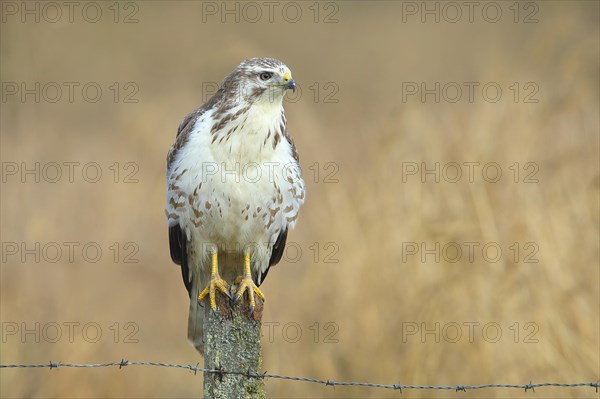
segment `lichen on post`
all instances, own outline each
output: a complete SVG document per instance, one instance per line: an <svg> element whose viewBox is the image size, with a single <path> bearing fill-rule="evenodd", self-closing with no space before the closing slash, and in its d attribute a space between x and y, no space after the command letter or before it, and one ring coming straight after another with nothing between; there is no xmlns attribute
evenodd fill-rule
<svg viewBox="0 0 600 399"><path fill-rule="evenodd" d="M204 398L265 398L263 378L248 377L247 373L258 374L261 363L261 322L263 310L263 303L260 298L256 298L256 306L253 314L251 314L248 301L243 299L233 305L230 299L221 293L217 291L217 312L212 312L209 306L205 306L204 323L204 368L209 369L226 371L222 373L204 372ZM239 372L243 374L229 374L225 372Z"/></svg>

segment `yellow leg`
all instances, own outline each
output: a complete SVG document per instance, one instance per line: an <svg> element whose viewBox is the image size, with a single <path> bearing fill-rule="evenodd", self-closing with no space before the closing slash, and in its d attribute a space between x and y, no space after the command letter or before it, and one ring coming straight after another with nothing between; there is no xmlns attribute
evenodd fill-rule
<svg viewBox="0 0 600 399"><path fill-rule="evenodd" d="M235 300L236 302L241 298L245 291L249 292L248 293L249 299L251 312L253 312L256 304L254 294L255 294L259 297L264 301L265 298L263 294L252 280L250 260L250 254L245 252L244 257L244 273L239 283L239 288Z"/></svg>
<svg viewBox="0 0 600 399"><path fill-rule="evenodd" d="M216 289L217 289L229 297L230 296L227 290L228 288L226 281L220 277L218 270L218 261L217 254L215 251L211 256L211 277L209 285L198 295L198 300L203 301L207 294L209 295L210 305L212 310L216 312Z"/></svg>

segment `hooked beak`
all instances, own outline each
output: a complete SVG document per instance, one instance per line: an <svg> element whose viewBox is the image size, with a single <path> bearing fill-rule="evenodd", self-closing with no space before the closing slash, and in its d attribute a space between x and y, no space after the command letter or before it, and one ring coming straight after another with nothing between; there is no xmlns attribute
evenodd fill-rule
<svg viewBox="0 0 600 399"><path fill-rule="evenodd" d="M296 84L294 80L292 79L291 79L285 84L285 88L287 89L291 89L294 93L296 89Z"/></svg>
<svg viewBox="0 0 600 399"><path fill-rule="evenodd" d="M284 86L286 90L287 89L292 89L293 92L295 92L296 88L296 84L294 80L289 73L286 73L283 77L283 82L282 86Z"/></svg>

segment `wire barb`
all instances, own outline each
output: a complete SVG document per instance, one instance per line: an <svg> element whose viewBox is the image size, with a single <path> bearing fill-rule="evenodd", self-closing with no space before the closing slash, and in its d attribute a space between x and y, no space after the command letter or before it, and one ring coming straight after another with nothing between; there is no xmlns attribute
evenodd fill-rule
<svg viewBox="0 0 600 399"><path fill-rule="evenodd" d="M336 381L329 379L321 379L273 374L253 372L249 369L245 371L228 371L221 368L211 369L199 367L199 362L195 365L176 364L157 362L135 361L128 361L123 358L119 361L104 363L85 364L53 362L38 364L0 364L0 368L45 368L56 369L60 367L83 368L92 368L118 366L120 370L125 366L149 366L186 369L194 371L194 376L199 371L210 374L216 374L219 379L226 375L244 375L248 378L276 379L323 384L334 387L339 386L355 386L399 390L402 395L402 389L431 390L452 390L466 392L466 390L490 388L504 388L525 389L525 393L530 389L534 392L537 387L565 387L569 388L582 387L594 387L597 393L600 386L599 382L563 383L532 383L519 385L515 384L500 384L496 383L479 385L456 385L452 386L430 385L416 385L386 384L352 381Z"/></svg>
<svg viewBox="0 0 600 399"><path fill-rule="evenodd" d="M217 366L215 373L220 382L222 382L223 378L223 377L227 372L222 369L221 366Z"/></svg>
<svg viewBox="0 0 600 399"><path fill-rule="evenodd" d="M529 388L530 389L534 392L535 392L534 386L531 382L530 380L530 383L526 385L525 386L525 392L527 392Z"/></svg>

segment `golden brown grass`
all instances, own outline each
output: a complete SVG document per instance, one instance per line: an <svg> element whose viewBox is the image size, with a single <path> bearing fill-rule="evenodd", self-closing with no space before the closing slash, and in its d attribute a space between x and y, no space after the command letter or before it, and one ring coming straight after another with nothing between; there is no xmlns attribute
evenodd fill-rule
<svg viewBox="0 0 600 399"><path fill-rule="evenodd" d="M1 265L1 320L5 323L99 323L104 336L96 343L88 343L77 333L72 344L65 335L55 344L3 335L1 363L100 362L127 359L193 364L202 361L186 341L187 299L177 267L170 263L164 213L164 159L181 117L202 102L202 82L219 80L243 58L270 55L285 60L304 89L302 100L287 105L289 126L298 147L309 194L298 225L288 238L303 250L300 260L278 264L262 287L267 296L264 319L275 328L272 341L265 327L264 367L268 372L328 379L411 384L462 384L597 381L599 375L599 248L598 3L541 2L538 24L514 24L508 17L499 23L400 23L400 3L343 3L336 24L314 24L308 17L296 24L201 23L200 2L141 2L138 24L88 23L26 24L11 22L2 25L1 81L100 82L106 93L99 103L2 102L2 162L99 162L107 178L98 183L19 183L13 179L2 185L2 242L99 242L105 252L100 262L23 263L13 256ZM1 370L1 397L199 397L202 379L177 369L132 368L118 369ZM490 104L477 97L474 103L402 101L402 82L498 82L505 92L502 101ZM402 179L402 165L406 163L497 162L504 173L499 183L488 183L476 174L474 182L421 182L417 175ZM490 264L477 255L474 262L421 261L419 255L403 259L402 242L434 243L496 242L504 250L500 261ZM266 385L269 397L398 397L398 393L372 389L329 387L270 379ZM402 335L402 323L463 325L459 342ZM114 82L137 83L139 104L113 103L107 87ZM136 264L113 263L108 245L132 241L140 245ZM109 164L137 162L139 184L112 183ZM480 327L471 343L464 322L499 323L503 335L496 344L483 339ZM337 103L315 102L306 86L316 82L338 84ZM509 84L536 82L538 103L512 102ZM514 183L509 165L535 162L539 183ZM535 393L544 397L592 397L594 390L546 388ZM466 397L521 397L522 391L500 389L462 393ZM404 391L402 397L457 397L455 392ZM527 242L538 244L537 263L522 263ZM136 323L138 343L123 343L126 322ZM337 182L323 182L327 161L338 165ZM289 326L287 341L282 333L286 323L297 323L303 333L298 342L290 342L295 330ZM525 343L526 322L535 322L537 343ZM337 245L336 263L324 263L328 242ZM514 262L509 246L516 242L521 246L520 262ZM118 343L109 326L120 322ZM518 343L510 327L519 322ZM319 178L308 168L319 163ZM335 327L334 343L325 339ZM321 248L315 259L314 242Z"/></svg>

